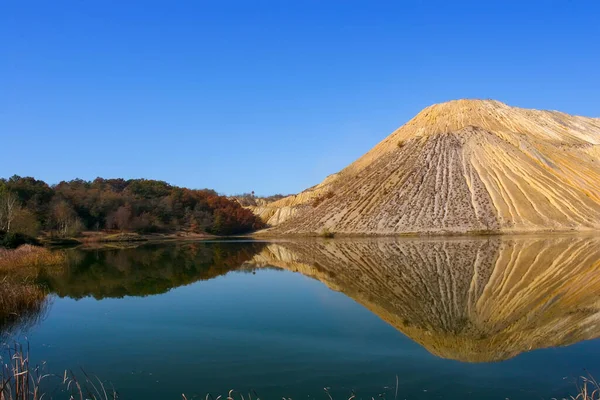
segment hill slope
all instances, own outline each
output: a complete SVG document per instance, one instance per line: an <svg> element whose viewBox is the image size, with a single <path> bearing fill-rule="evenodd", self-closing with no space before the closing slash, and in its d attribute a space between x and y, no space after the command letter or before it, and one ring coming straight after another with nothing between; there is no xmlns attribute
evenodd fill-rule
<svg viewBox="0 0 600 400"><path fill-rule="evenodd" d="M270 233L283 234L315 234L325 229L344 234L401 234L420 233L517 232L584 230L600 230L600 119L566 115L562 112L521 109L491 100L458 100L428 107L344 170L327 178L324 182L297 195L288 197L252 210L272 226Z"/></svg>

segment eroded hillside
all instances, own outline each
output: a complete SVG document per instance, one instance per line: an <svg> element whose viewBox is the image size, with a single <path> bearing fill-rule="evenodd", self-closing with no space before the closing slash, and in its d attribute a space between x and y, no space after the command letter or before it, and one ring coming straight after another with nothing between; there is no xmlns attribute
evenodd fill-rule
<svg viewBox="0 0 600 400"><path fill-rule="evenodd" d="M273 227L268 234L318 234L325 229L341 234L384 234L498 232L583 231L600 229L600 123L599 119L567 115L559 112L522 109L491 100L458 100L429 107L342 171L329 177L322 183L299 194L256 207L252 210Z"/></svg>

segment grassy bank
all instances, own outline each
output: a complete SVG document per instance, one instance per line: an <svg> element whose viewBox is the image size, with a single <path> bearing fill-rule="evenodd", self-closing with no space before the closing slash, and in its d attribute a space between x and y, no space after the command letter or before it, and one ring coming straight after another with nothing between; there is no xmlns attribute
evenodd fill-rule
<svg viewBox="0 0 600 400"><path fill-rule="evenodd" d="M46 294L44 289L34 282L40 268L56 267L61 265L66 261L65 253L53 251L40 247L28 245L23 245L16 249L6 249L0 248L0 330L3 330L12 323L21 318L39 314L45 304Z"/></svg>
<svg viewBox="0 0 600 400"><path fill-rule="evenodd" d="M32 268L55 266L64 263L65 259L64 253L56 251L51 251L42 247L27 245L23 245L15 249L6 249L0 248L0 274L11 272L17 272L21 273Z"/></svg>

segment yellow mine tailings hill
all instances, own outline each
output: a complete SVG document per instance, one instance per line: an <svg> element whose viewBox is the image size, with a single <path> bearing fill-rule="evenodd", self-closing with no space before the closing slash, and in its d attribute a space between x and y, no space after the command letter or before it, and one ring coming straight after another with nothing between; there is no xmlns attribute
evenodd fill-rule
<svg viewBox="0 0 600 400"><path fill-rule="evenodd" d="M299 194L252 209L272 226L269 232L275 234L317 234L326 229L339 234L384 234L498 232L582 231L600 229L600 119L574 116L555 111L544 111L516 108L493 100L459 100L428 107L377 145L370 151L340 172L329 177L322 183Z"/></svg>

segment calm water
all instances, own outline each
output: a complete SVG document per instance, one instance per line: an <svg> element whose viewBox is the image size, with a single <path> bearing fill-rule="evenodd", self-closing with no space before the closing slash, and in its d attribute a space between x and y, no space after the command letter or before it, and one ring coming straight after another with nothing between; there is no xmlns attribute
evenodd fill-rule
<svg viewBox="0 0 600 400"><path fill-rule="evenodd" d="M600 240L594 238L562 237L433 240L344 240L271 242L218 242L154 245L123 249L71 250L66 268L40 272L39 280L45 282L54 294L42 319L19 335L29 338L33 359L47 361L49 371L83 368L114 384L122 398L165 399L225 392L232 388L246 393L253 389L263 398L326 398L323 388L329 386L334 397L345 399L354 389L359 397L368 398L383 393L392 400L397 375L399 380L398 399L522 399L559 397L573 392L575 378L587 372L600 377L600 291Z"/></svg>

